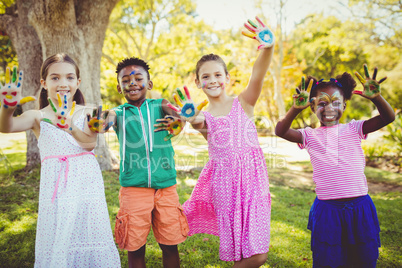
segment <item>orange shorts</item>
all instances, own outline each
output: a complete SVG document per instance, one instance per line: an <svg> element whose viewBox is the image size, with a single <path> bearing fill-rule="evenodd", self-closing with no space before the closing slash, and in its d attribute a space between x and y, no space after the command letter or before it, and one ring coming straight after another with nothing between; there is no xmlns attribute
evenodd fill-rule
<svg viewBox="0 0 402 268"><path fill-rule="evenodd" d="M121 187L119 195L120 208L116 217L115 234L116 241L121 249L125 249L129 251L136 251L145 244L152 225L153 232L157 242L166 245L176 245L184 241L187 237L189 229L187 219L179 202L179 198L176 189L176 185L162 189L158 189L138 187Z"/></svg>

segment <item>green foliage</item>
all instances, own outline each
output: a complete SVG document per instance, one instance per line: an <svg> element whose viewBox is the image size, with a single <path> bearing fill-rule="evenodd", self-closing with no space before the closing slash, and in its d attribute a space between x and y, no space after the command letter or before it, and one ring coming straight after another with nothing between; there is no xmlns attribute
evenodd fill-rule
<svg viewBox="0 0 402 268"><path fill-rule="evenodd" d="M388 125L387 126L386 128L388 132L388 134L384 136L385 139L391 142L394 147L395 148L398 155L402 156L402 113L398 113L394 122Z"/></svg>
<svg viewBox="0 0 402 268"><path fill-rule="evenodd" d="M10 38L6 35L0 35L0 66L2 69L3 73L5 73L5 68L8 66L17 66L17 57L16 52L12 46Z"/></svg>
<svg viewBox="0 0 402 268"><path fill-rule="evenodd" d="M1 0L0 3L0 14L1 14L5 13L7 8L9 8L14 4L15 0Z"/></svg>
<svg viewBox="0 0 402 268"><path fill-rule="evenodd" d="M305 62L305 68L303 72L306 76L311 75L319 79L323 78L328 79L346 72L353 74L355 70L360 70L367 59L368 54L360 42L368 38L364 30L365 25L347 21L343 22L335 17L325 17L319 14L315 14L308 17L297 26L291 38L292 47L290 52L295 54L299 62ZM351 119L359 119L364 116L369 116L372 109L372 105L367 105L367 101L362 98L354 98L349 103L341 122L348 121ZM303 117L308 116L305 113Z"/></svg>
<svg viewBox="0 0 402 268"><path fill-rule="evenodd" d="M370 160L374 160L379 157L383 157L387 148L386 146L370 145L362 145L363 151L364 151L364 155Z"/></svg>
<svg viewBox="0 0 402 268"><path fill-rule="evenodd" d="M5 73L5 70L8 65L13 65L17 66L18 65L16 52L13 47L11 41L9 37L5 31L5 29L0 29L1 34L0 35L0 69L1 67L3 73ZM2 14L6 13L6 10L12 7L15 1L13 0L3 0L1 1L0 2L0 14Z"/></svg>
<svg viewBox="0 0 402 268"><path fill-rule="evenodd" d="M4 165L4 169L8 175L10 175L12 170L11 164L8 158L7 157L0 148L0 163L3 163Z"/></svg>
<svg viewBox="0 0 402 268"><path fill-rule="evenodd" d="M152 91L157 92L164 97L169 98L173 90L186 84L192 87L194 79L191 74L195 68L195 62L205 53L207 48L215 46L219 42L217 36L210 26L201 21L195 20L195 4L188 0L176 0L172 1L160 0L132 1L120 1L117 7L112 12L109 28L107 32L103 51L101 84L103 100L117 106L124 101L118 94L116 88L117 84L115 70L117 62L127 57L139 57L146 61L151 66L150 73L154 86Z"/></svg>
<svg viewBox="0 0 402 268"><path fill-rule="evenodd" d="M348 3L356 20L358 20L366 24L366 31L372 36L372 40L378 43L383 42L402 49L402 31L401 2L398 0L349 0Z"/></svg>
<svg viewBox="0 0 402 268"><path fill-rule="evenodd" d="M383 94L392 106L397 109L402 109L402 86L400 82L400 78L402 74L402 26L401 5L400 1L396 0L373 1L369 0L349 0L350 11L354 16L354 20L365 25L364 30L370 39L359 40L367 53L369 53L369 57L368 64L379 67L379 78L388 76L387 81L382 84L382 90L389 94Z"/></svg>
<svg viewBox="0 0 402 268"><path fill-rule="evenodd" d="M357 24L351 21L342 22L338 19L334 17L326 17L316 14L308 17L303 22L299 24L293 33L292 40L293 47L292 52L295 53L299 61L306 61L307 66L303 73L315 76L319 79L333 77L346 71L352 73L366 62L366 54L360 42L368 37L363 30L365 25L361 24Z"/></svg>

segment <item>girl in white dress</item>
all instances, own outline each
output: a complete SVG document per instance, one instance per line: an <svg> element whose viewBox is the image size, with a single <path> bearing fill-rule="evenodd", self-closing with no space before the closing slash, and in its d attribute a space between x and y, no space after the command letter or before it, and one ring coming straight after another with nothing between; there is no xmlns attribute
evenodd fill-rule
<svg viewBox="0 0 402 268"><path fill-rule="evenodd" d="M18 117L12 117L15 107L36 98L31 97L21 98L22 70L17 80L16 67L11 78L9 68L6 73L6 84L0 88L0 98L2 105L0 112L0 132L9 133L32 130L38 139L41 158L41 170L39 200L39 208L35 249L35 267L120 267L120 260L117 248L114 243L105 197L102 173L93 152L96 142L97 134L89 130L86 114L89 110L84 108L84 98L78 87L81 81L78 66L68 55L62 53L51 56L44 61L41 70L41 77L40 110L28 110Z"/></svg>

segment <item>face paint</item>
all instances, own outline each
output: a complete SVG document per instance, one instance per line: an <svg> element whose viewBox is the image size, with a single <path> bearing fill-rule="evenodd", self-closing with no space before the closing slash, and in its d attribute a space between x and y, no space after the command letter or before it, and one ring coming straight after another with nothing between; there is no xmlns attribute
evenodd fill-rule
<svg viewBox="0 0 402 268"><path fill-rule="evenodd" d="M331 109L338 108L339 108L343 101L343 98L338 90L336 92L332 94L332 96L322 91L319 97L318 96L317 109L323 109L327 106L331 106L333 108Z"/></svg>
<svg viewBox="0 0 402 268"><path fill-rule="evenodd" d="M344 98L340 90L336 87L328 87L323 91L319 90L314 106L314 111L317 117L320 121L322 126L333 126L339 124L339 121L342 116L344 109Z"/></svg>

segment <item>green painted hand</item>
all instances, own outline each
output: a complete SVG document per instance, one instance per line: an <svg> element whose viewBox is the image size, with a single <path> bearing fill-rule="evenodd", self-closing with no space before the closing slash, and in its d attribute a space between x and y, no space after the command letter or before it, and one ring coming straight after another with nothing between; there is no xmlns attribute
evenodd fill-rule
<svg viewBox="0 0 402 268"><path fill-rule="evenodd" d="M304 109L310 105L309 95L309 91L311 90L313 84L313 80L311 79L308 85L307 90L305 88L305 78L304 76L302 77L301 90L298 88L296 88L296 94L293 95L294 102L293 106L297 109Z"/></svg>
<svg viewBox="0 0 402 268"><path fill-rule="evenodd" d="M365 78L363 78L356 70L355 74L363 86L364 90L360 91L356 90L352 92L355 94L360 95L368 99L372 99L376 97L381 94L380 84L388 78L386 77L383 78L378 81L376 79L378 69L375 67L374 69L372 78L370 78L367 65L365 64L363 65L365 74Z"/></svg>

